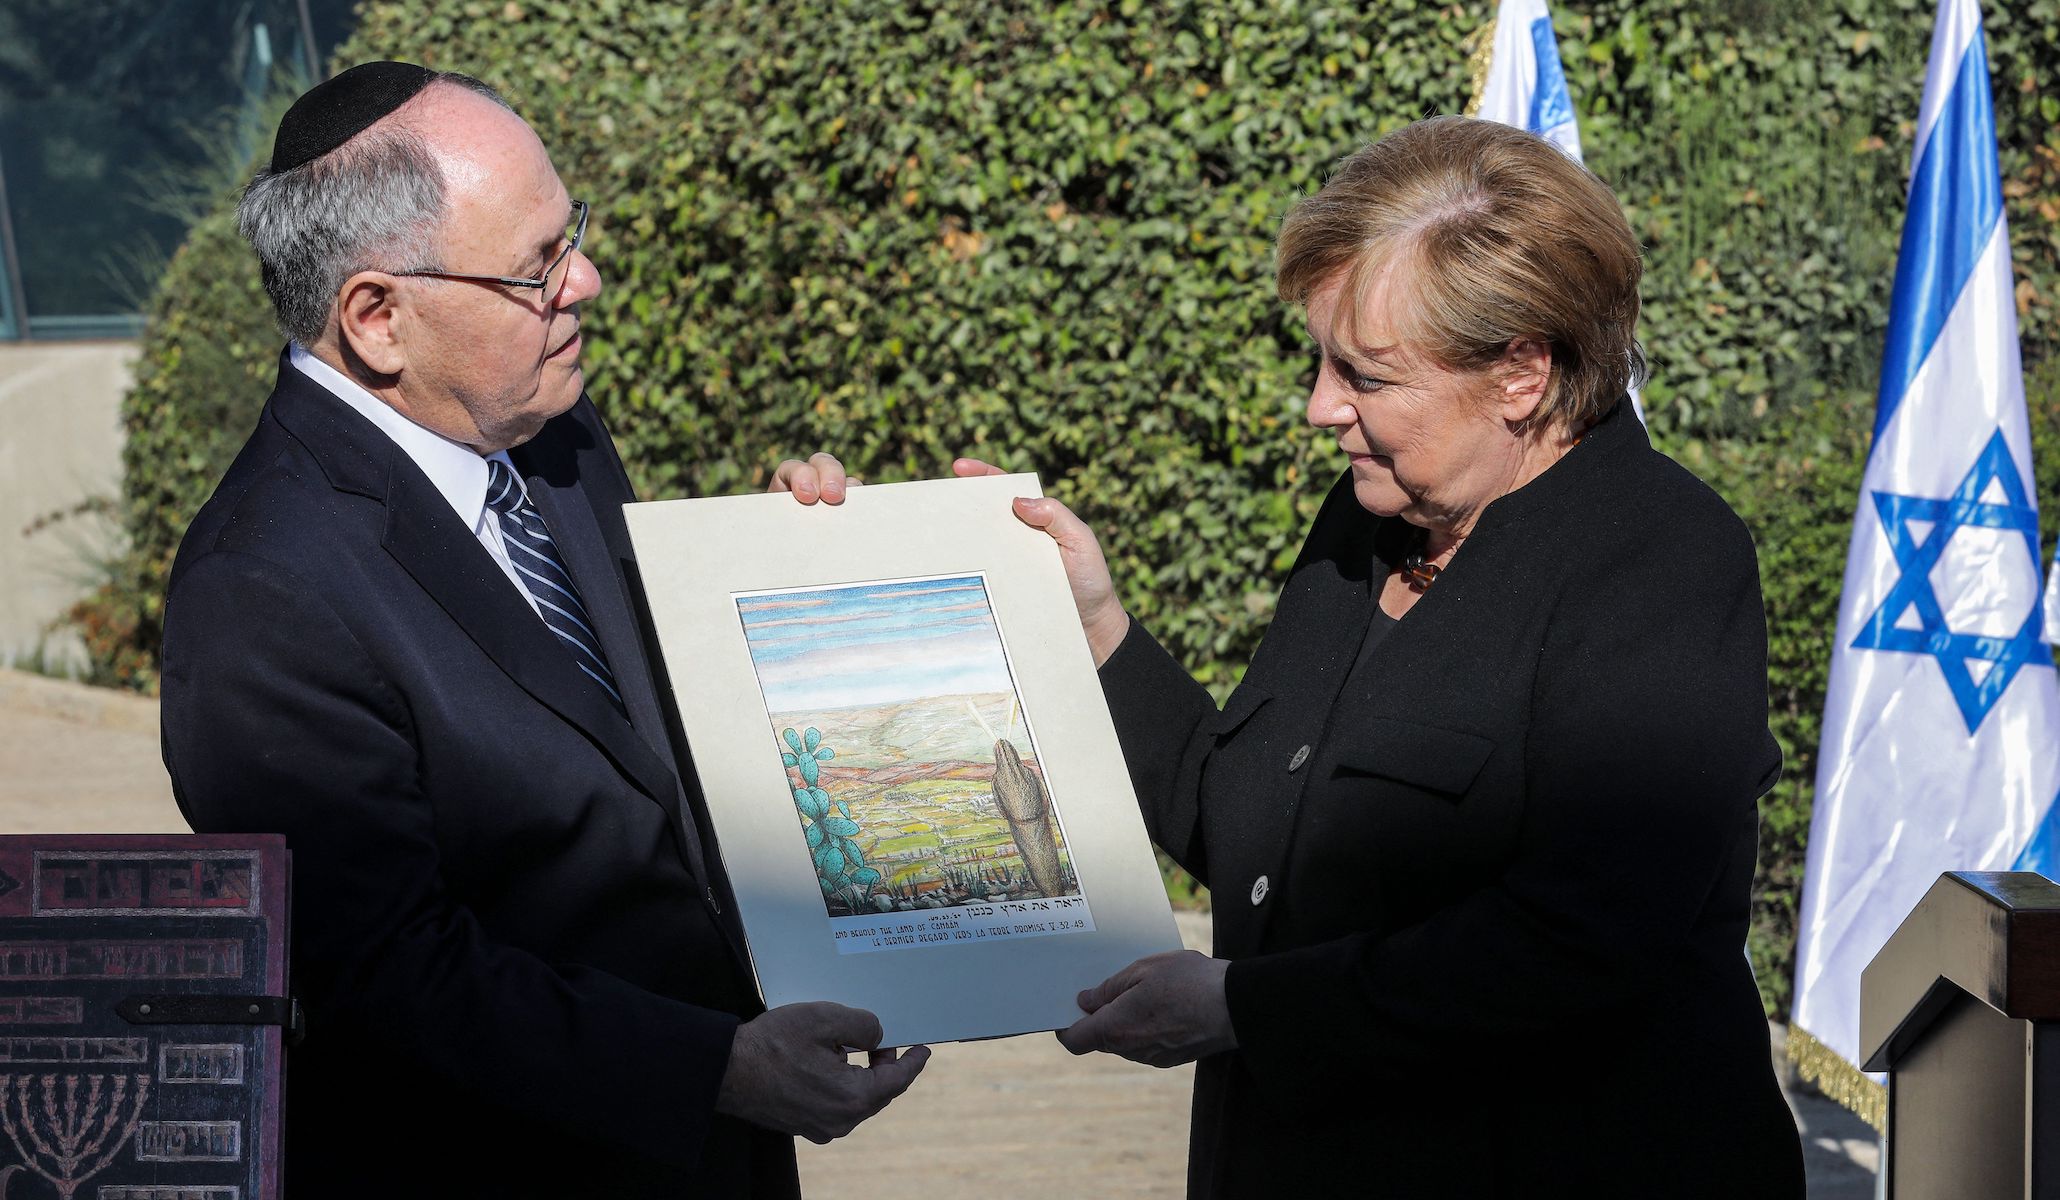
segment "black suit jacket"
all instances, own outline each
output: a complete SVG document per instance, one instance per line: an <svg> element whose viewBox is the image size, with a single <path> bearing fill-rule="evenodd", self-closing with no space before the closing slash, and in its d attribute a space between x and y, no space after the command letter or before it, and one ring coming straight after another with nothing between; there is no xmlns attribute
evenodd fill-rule
<svg viewBox="0 0 2060 1200"><path fill-rule="evenodd" d="M582 594L631 713L627 722L574 662L423 473L377 428L282 361L278 384L250 439L188 532L172 573L165 618L163 693L164 754L182 810L196 830L281 832L294 854L292 976L310 1031L289 1060L285 1160L289 1195L703 1196L796 1195L792 1141L712 1114L736 1022L760 1010L683 755L676 756L646 648L621 505L634 497L609 438L586 398L512 455Z"/></svg>
<svg viewBox="0 0 2060 1200"><path fill-rule="evenodd" d="M1217 955L1232 960L1225 987L1240 1048L1198 1068L1190 1192L1201 1197L1373 1196L1802 1197L1800 1142L1772 1072L1766 1026L1744 949L1756 848L1756 801L1775 780L1781 756L1766 726L1765 630L1750 535L1717 496L1651 447L1622 406L1530 485L1491 504L1449 567L1354 671L1380 583L1405 549L1406 528L1360 510L1345 478L1323 506L1251 667L1222 710L1138 627L1103 668L1103 681L1154 839L1212 888Z"/></svg>

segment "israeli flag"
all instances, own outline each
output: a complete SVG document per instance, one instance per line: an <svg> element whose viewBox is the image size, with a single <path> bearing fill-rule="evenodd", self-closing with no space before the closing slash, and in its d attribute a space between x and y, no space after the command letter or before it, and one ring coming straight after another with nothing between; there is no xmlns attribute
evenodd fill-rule
<svg viewBox="0 0 2060 1200"><path fill-rule="evenodd" d="M1473 116L1528 130L1561 147L1578 162L1583 158L1575 113L1565 79L1552 22L1544 0L1501 0L1493 29L1489 63L1478 93Z"/></svg>
<svg viewBox="0 0 2060 1200"><path fill-rule="evenodd" d="M2060 867L2060 828L2052 805L2060 782L2060 688L2043 635L2038 524L1988 68L1977 0L1941 0L1916 133L1916 156L1895 281L1872 441L1848 555L1828 689L1800 922L1791 1050L1815 1077L1805 1053L1827 1050L1847 1089L1868 1087L1858 1073L1861 972L1941 871Z"/></svg>

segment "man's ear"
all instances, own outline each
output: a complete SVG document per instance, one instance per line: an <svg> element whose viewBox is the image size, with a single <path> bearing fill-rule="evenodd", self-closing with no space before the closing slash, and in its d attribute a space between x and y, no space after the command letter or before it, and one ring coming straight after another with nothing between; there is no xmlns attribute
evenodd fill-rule
<svg viewBox="0 0 2060 1200"><path fill-rule="evenodd" d="M1498 415L1505 421L1519 425L1531 418L1545 398L1552 367L1550 348L1546 343L1532 339L1514 339L1506 348L1499 366Z"/></svg>
<svg viewBox="0 0 2060 1200"><path fill-rule="evenodd" d="M365 366L377 374L389 376L401 374L407 359L405 341L411 315L393 276L382 272L364 271L347 280L338 293L338 317L341 341Z"/></svg>

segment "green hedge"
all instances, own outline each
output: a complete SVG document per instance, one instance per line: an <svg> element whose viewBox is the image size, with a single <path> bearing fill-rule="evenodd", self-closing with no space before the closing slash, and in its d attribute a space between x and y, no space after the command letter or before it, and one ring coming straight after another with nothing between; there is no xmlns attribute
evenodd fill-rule
<svg viewBox="0 0 2060 1200"><path fill-rule="evenodd" d="M708 494L756 488L780 456L828 446L872 480L938 475L959 451L1035 471L1102 530L1126 600L1219 694L1231 686L1267 620L1281 573L1339 463L1298 417L1313 360L1295 315L1270 297L1270 240L1285 209L1354 146L1421 115L1464 107L1469 53L1488 5L1202 3L632 3L622 0L405 3L366 3L344 61L388 55L473 72L502 87L539 128L574 193L597 204L591 247L609 288L590 308L589 379L645 495ZM1560 3L1556 18L1591 163L1616 186L1649 255L1645 336L1657 373L1645 396L1657 438L1729 496L1759 535L1773 638L1771 697L1790 772L1765 809L1760 907L1752 948L1771 1013L1782 1011L1831 625L1867 430L1932 7L1914 0L1722 4L1681 0ZM277 353L247 256L220 214L203 223L165 277L127 414L129 556L118 579L79 613L104 676L153 688L160 586L177 536L252 421ZM1988 15L2029 364L2050 357L2060 290L2060 210L2053 206L2060 2L2036 0ZM2037 374L2043 495L2055 495L2054 387Z"/></svg>

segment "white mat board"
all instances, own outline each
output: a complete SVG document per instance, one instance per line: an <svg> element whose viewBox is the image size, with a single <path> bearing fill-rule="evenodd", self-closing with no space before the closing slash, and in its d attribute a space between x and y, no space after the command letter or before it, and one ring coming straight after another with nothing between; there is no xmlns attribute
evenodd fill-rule
<svg viewBox="0 0 2060 1200"><path fill-rule="evenodd" d="M767 1005L827 999L876 1012L889 1045L982 1038L1060 1028L1079 1018L1074 996L1142 955L1180 947L1175 927L1054 543L1013 516L1011 498L1042 495L1034 474L853 487L842 506L803 506L784 494L639 503L625 509L651 614ZM1020 815L1026 790L997 737L1031 764L1057 817L1043 852L1034 824L1010 825L994 795L999 774ZM795 796L818 746L844 756L817 760L816 799ZM849 828L863 867L834 849Z"/></svg>

